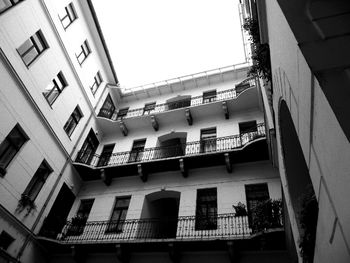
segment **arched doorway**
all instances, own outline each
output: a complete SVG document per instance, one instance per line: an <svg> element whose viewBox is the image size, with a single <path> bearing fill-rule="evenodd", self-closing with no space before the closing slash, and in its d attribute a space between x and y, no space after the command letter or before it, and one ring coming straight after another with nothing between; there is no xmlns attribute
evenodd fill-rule
<svg viewBox="0 0 350 263"><path fill-rule="evenodd" d="M157 153L162 158L166 158L180 156L184 155L186 146L186 142L187 134L186 132L172 132L158 137L157 147L159 147Z"/></svg>
<svg viewBox="0 0 350 263"><path fill-rule="evenodd" d="M285 170L287 185L287 189L296 218L297 224L301 237L300 244L302 251L303 257L310 260L306 262L312 262L315 241L318 213L318 206L309 172L295 127L288 106L284 100L280 102L279 113L279 122L283 159Z"/></svg>
<svg viewBox="0 0 350 263"><path fill-rule="evenodd" d="M169 191L163 190L146 195L143 205L141 215L141 223L138 228L138 238L176 238L178 216L180 196L180 192L174 191Z"/></svg>

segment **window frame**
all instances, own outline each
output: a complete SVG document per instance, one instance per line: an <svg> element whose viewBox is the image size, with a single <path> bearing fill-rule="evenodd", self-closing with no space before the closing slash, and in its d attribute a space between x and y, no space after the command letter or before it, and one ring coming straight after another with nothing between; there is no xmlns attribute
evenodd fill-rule
<svg viewBox="0 0 350 263"><path fill-rule="evenodd" d="M203 103L207 103L214 102L217 100L217 91L215 88L214 90L204 91L202 95L203 101Z"/></svg>
<svg viewBox="0 0 350 263"><path fill-rule="evenodd" d="M37 196L38 196L46 181L49 176L53 171L53 170L46 160L44 159L39 166L31 179L23 193L23 195L24 195L28 196L31 201L34 202ZM45 173L40 172L44 169Z"/></svg>
<svg viewBox="0 0 350 263"><path fill-rule="evenodd" d="M78 125L80 121L83 117L85 115L83 115L81 110L79 106L80 105L77 105L70 116L69 117L65 124L63 128L66 133L70 139L71 137L71 136ZM74 127L69 132L66 130L69 125L70 121L71 122L73 121L75 123ZM79 119L77 119L75 113L78 115L79 115Z"/></svg>
<svg viewBox="0 0 350 263"><path fill-rule="evenodd" d="M212 128L208 128L202 129L200 131L200 149L201 153L214 152L216 151L217 147L217 128L215 127L210 127ZM214 132L215 130L215 134Z"/></svg>
<svg viewBox="0 0 350 263"><path fill-rule="evenodd" d="M8 157L9 155L8 151L9 151L10 147L12 152L11 154L12 156L6 161L4 165L0 165L0 176L4 176L6 174L6 170L9 165L11 162L22 148L25 143L29 140L29 138L18 123L11 129L11 130L1 143L0 146L0 150L1 150L0 154L0 161L2 157L6 160L4 157ZM15 136L11 133L16 132L14 131L18 131L17 135L21 135L22 141L19 146L13 141L11 137ZM5 143L9 144L3 148L5 149L2 150L1 149L5 144Z"/></svg>
<svg viewBox="0 0 350 263"><path fill-rule="evenodd" d="M25 0L19 0L16 2L13 0L9 0L7 1L11 4L2 10L0 10L0 15L4 13L10 9L14 7L24 1Z"/></svg>
<svg viewBox="0 0 350 263"><path fill-rule="evenodd" d="M97 91L101 85L101 84L103 81L103 79L101 75L100 71L97 71L96 75L94 77L94 82L92 86L90 86L90 89L93 95L95 96L95 95ZM95 85L96 87L94 90Z"/></svg>
<svg viewBox="0 0 350 263"><path fill-rule="evenodd" d="M50 91L45 94L45 92L42 92L43 95L50 106L54 105L53 104L60 95L64 89L68 86L66 79L63 74L61 70L52 81L52 83L50 83L49 86L53 83L53 85ZM50 95L54 92L55 89L57 92L57 96L53 98L51 102L49 99ZM62 85L58 85L58 81L60 84Z"/></svg>
<svg viewBox="0 0 350 263"><path fill-rule="evenodd" d="M209 188L197 189L196 202L196 207L195 226L195 230L213 230L217 229L217 213L218 208L217 195L217 189L218 188L214 187L213 188ZM206 197L211 196L208 194L213 194L215 191L215 200L202 200L205 195ZM204 204L206 208L205 215L201 215L203 206ZM214 211L213 215L208 215L210 214L210 210L212 207Z"/></svg>
<svg viewBox="0 0 350 263"><path fill-rule="evenodd" d="M27 68L35 62L49 47L49 46L40 28L35 34L31 36L26 40L16 49L23 62L26 66ZM30 53L34 48L37 53L27 64L24 58L25 57ZM22 46L24 46L27 41L31 41L31 46L24 51L22 53L20 50ZM42 49L38 46L38 43L36 43L36 38L41 43Z"/></svg>
<svg viewBox="0 0 350 263"><path fill-rule="evenodd" d="M115 200L111 213L109 221L107 227L105 231L106 234L120 233L123 231L123 227L126 219L130 204L131 200L131 196L119 196L115 198ZM128 200L128 202L127 206L125 205L118 206L118 201L125 201L123 200ZM113 217L117 210L119 215L117 220L113 220Z"/></svg>
<svg viewBox="0 0 350 263"><path fill-rule="evenodd" d="M147 103L144 105L143 114L144 115L149 115L152 113L150 112L154 110L156 106L156 102L149 102L151 103Z"/></svg>
<svg viewBox="0 0 350 263"><path fill-rule="evenodd" d="M62 25L65 31L78 17L75 8L73 4L73 1L66 6L65 7L65 14L62 18L58 15ZM63 21L68 18L69 19L69 23L65 27ZM72 13L74 17L71 17L71 13ZM71 12L69 12L68 8L69 9L70 9Z"/></svg>
<svg viewBox="0 0 350 263"><path fill-rule="evenodd" d="M115 113L116 108L114 103L110 95L111 94L108 94L105 99L103 104L98 114L99 117L103 117L106 118L111 119ZM107 107L108 104L112 105L110 106L112 107Z"/></svg>
<svg viewBox="0 0 350 263"><path fill-rule="evenodd" d="M88 39L84 40L83 44L80 45L80 49L81 48L79 55L75 54L78 62L81 67L83 63L84 63L87 58L91 53L92 52L88 42L87 40ZM80 57L83 56L83 58L80 63Z"/></svg>

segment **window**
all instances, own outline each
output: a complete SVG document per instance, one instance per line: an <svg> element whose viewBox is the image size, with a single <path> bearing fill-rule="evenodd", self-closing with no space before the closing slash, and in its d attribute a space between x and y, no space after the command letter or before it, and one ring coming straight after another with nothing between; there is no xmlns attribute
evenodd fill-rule
<svg viewBox="0 0 350 263"><path fill-rule="evenodd" d="M112 154L115 144L111 144L109 145L105 145L103 148L103 152L102 150L101 156L98 163L98 166L104 166L108 165L109 160Z"/></svg>
<svg viewBox="0 0 350 263"><path fill-rule="evenodd" d="M100 72L98 71L94 78L94 82L92 86L90 88L92 92L92 93L94 96L98 88L102 82L102 78Z"/></svg>
<svg viewBox="0 0 350 263"><path fill-rule="evenodd" d="M86 39L81 46L81 50L79 54L78 55L76 54L77 59L79 64L82 65L83 63L91 52L90 48Z"/></svg>
<svg viewBox="0 0 350 263"><path fill-rule="evenodd" d="M254 119L254 121L250 121L241 123L239 123L239 127L240 133L241 134L252 132L256 132L257 130L257 123Z"/></svg>
<svg viewBox="0 0 350 263"><path fill-rule="evenodd" d="M65 14L61 17L60 18L62 25L65 30L77 19L77 17L73 3L70 3L69 5L65 7Z"/></svg>
<svg viewBox="0 0 350 263"><path fill-rule="evenodd" d="M207 103L216 101L216 94L217 94L216 90L212 90L212 91L203 92L203 103Z"/></svg>
<svg viewBox="0 0 350 263"><path fill-rule="evenodd" d="M32 178L30 182L26 188L23 194L29 197L31 201L34 201L37 196L45 183L46 180L52 171L51 167L50 167L46 161L45 159L40 165L39 167Z"/></svg>
<svg viewBox="0 0 350 263"><path fill-rule="evenodd" d="M88 218L92 207L94 202L94 199L84 199L86 200L81 200L81 202L77 213L75 217L72 218L71 223L69 226L67 233L68 236L77 236L82 234L83 232Z"/></svg>
<svg viewBox="0 0 350 263"><path fill-rule="evenodd" d="M146 141L146 139L140 139L142 140L137 140L133 142L133 146L129 157L129 162L137 162L141 161L143 154L144 149Z"/></svg>
<svg viewBox="0 0 350 263"><path fill-rule="evenodd" d="M119 109L117 116L117 119L121 119L125 117L126 116L129 109L129 108L130 107L126 108Z"/></svg>
<svg viewBox="0 0 350 263"><path fill-rule="evenodd" d="M153 103L149 103L145 104L144 109L144 110L143 114L146 115L150 114L155 108L156 104L156 102L151 102Z"/></svg>
<svg viewBox="0 0 350 263"><path fill-rule="evenodd" d="M93 129L90 129L89 133L82 146L81 149L78 154L77 161L82 163L89 164L90 164L94 156L99 144L98 138L97 138Z"/></svg>
<svg viewBox="0 0 350 263"><path fill-rule="evenodd" d="M250 87L250 84L248 83L243 83L245 82L241 83L235 86L235 88L237 95L239 94Z"/></svg>
<svg viewBox="0 0 350 263"><path fill-rule="evenodd" d="M251 226L254 220L254 211L257 206L260 202L263 202L269 199L268 185L265 183L261 183L263 184L255 184L245 185L245 189L247 202L248 218Z"/></svg>
<svg viewBox="0 0 350 263"><path fill-rule="evenodd" d="M47 87L44 91L43 94L50 106L51 106L67 85L67 83L64 77L62 72L59 72L57 75Z"/></svg>
<svg viewBox="0 0 350 263"><path fill-rule="evenodd" d="M1 249L7 250L8 248L15 239L11 236L5 231L2 231L0 235L0 248L3 248Z"/></svg>
<svg viewBox="0 0 350 263"><path fill-rule="evenodd" d="M82 114L80 110L79 106L77 106L72 113L67 121L64 126L64 129L68 136L70 137L73 132L78 124L81 118L82 118Z"/></svg>
<svg viewBox="0 0 350 263"><path fill-rule="evenodd" d="M105 117L111 119L113 115L115 112L115 106L109 94L108 94L100 111L98 115L98 116Z"/></svg>
<svg viewBox="0 0 350 263"><path fill-rule="evenodd" d="M21 45L17 50L23 61L27 67L32 63L33 63L38 56L45 51L48 47L47 43L41 31L42 30L39 30L32 36Z"/></svg>
<svg viewBox="0 0 350 263"><path fill-rule="evenodd" d="M212 152L216 151L216 128L208 128L210 129L205 129L201 130L201 143L200 141L201 147L201 152L205 153L208 152Z"/></svg>
<svg viewBox="0 0 350 263"><path fill-rule="evenodd" d="M195 230L210 230L217 229L217 188L209 188L207 189L197 189L196 215Z"/></svg>
<svg viewBox="0 0 350 263"><path fill-rule="evenodd" d="M17 124L2 142L0 145L0 175L5 175L7 167L16 154L28 139L27 135L23 132L22 128Z"/></svg>
<svg viewBox="0 0 350 263"><path fill-rule="evenodd" d="M14 6L23 1L24 0L0 0L0 14L4 12Z"/></svg>
<svg viewBox="0 0 350 263"><path fill-rule="evenodd" d="M128 209L130 201L130 197L117 197L115 203L114 207L106 232L107 233L123 232L122 231Z"/></svg>

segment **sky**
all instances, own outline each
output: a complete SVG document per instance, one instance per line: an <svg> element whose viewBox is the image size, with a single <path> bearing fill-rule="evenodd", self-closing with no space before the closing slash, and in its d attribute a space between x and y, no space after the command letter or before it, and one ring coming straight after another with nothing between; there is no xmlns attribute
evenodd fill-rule
<svg viewBox="0 0 350 263"><path fill-rule="evenodd" d="M119 82L122 88L130 88L155 82L240 63L245 61L238 9L238 0L97 0L92 0L116 71Z"/></svg>

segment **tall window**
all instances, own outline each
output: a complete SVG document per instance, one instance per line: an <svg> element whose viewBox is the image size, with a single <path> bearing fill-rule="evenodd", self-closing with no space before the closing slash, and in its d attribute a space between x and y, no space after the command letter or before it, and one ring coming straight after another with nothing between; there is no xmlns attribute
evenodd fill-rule
<svg viewBox="0 0 350 263"><path fill-rule="evenodd" d="M115 109L116 109L114 104L109 94L108 94L104 102L103 106L102 106L98 115L98 116L105 117L111 119L114 113L115 113Z"/></svg>
<svg viewBox="0 0 350 263"><path fill-rule="evenodd" d="M217 94L216 90L211 90L213 91L209 91L203 92L203 103L207 103L211 102L216 101L216 94Z"/></svg>
<svg viewBox="0 0 350 263"><path fill-rule="evenodd" d="M153 103L149 103L145 104L144 109L144 110L143 114L146 115L150 114L155 108L156 104L156 102L151 102Z"/></svg>
<svg viewBox="0 0 350 263"><path fill-rule="evenodd" d="M66 29L77 19L77 17L73 3L70 3L69 5L65 7L65 11L63 16L61 17L60 15L60 18L63 28Z"/></svg>
<svg viewBox="0 0 350 263"><path fill-rule="evenodd" d="M112 213L111 218L106 231L108 233L115 233L122 232L124 222L125 222L126 217L130 201L130 197L118 197L117 199L116 197L115 205Z"/></svg>
<svg viewBox="0 0 350 263"><path fill-rule="evenodd" d="M265 183L261 183L263 184L255 184L245 185L245 189L247 202L248 215L249 223L252 224L255 219L254 216L255 216L254 211L257 206L260 202L263 202L269 199L268 185Z"/></svg>
<svg viewBox="0 0 350 263"><path fill-rule="evenodd" d="M74 218L72 218L70 226L67 232L67 235L74 235L74 236L82 234L88 218L92 207L94 202L94 199L84 199L86 200L81 200L81 201L77 214Z"/></svg>
<svg viewBox="0 0 350 263"><path fill-rule="evenodd" d="M45 159L40 165L39 167L32 178L30 182L26 188L23 194L27 196L31 199L30 200L34 201L37 196L45 183L46 180L52 171L51 167L50 167L46 161Z"/></svg>
<svg viewBox="0 0 350 263"><path fill-rule="evenodd" d="M115 144L111 144L109 145L105 145L101 154L98 164L98 166L104 166L108 165L108 163L112 154Z"/></svg>
<svg viewBox="0 0 350 263"><path fill-rule="evenodd" d="M240 136L242 145L254 139L257 134L257 122L255 121L251 121L247 122L239 123Z"/></svg>
<svg viewBox="0 0 350 263"><path fill-rule="evenodd" d="M55 78L52 81L46 88L43 93L43 94L50 106L51 106L67 85L67 83L64 77L62 72L59 72Z"/></svg>
<svg viewBox="0 0 350 263"><path fill-rule="evenodd" d="M9 164L19 150L28 139L27 135L23 132L22 128L21 128L18 123L10 132L2 142L0 145L0 175L5 175L6 173L6 169Z"/></svg>
<svg viewBox="0 0 350 263"><path fill-rule="evenodd" d="M86 39L81 46L81 49L79 53L77 54L76 55L79 65L80 64L81 66L91 52L89 45Z"/></svg>
<svg viewBox="0 0 350 263"><path fill-rule="evenodd" d="M98 88L102 82L102 78L100 72L98 71L94 78L94 82L92 86L90 88L93 94L94 96Z"/></svg>
<svg viewBox="0 0 350 263"><path fill-rule="evenodd" d="M78 124L81 118L82 118L82 114L80 110L79 106L77 106L72 113L67 121L64 126L64 129L68 136L70 137L73 132Z"/></svg>
<svg viewBox="0 0 350 263"><path fill-rule="evenodd" d="M122 119L127 115L129 108L128 106L127 108L125 108L119 109L117 116L117 119Z"/></svg>
<svg viewBox="0 0 350 263"><path fill-rule="evenodd" d="M201 152L212 152L216 151L216 128L208 128L210 129L205 129L201 130L201 142L200 140L201 148Z"/></svg>
<svg viewBox="0 0 350 263"><path fill-rule="evenodd" d="M14 6L23 1L25 0L0 0L0 14L4 12Z"/></svg>
<svg viewBox="0 0 350 263"><path fill-rule="evenodd" d="M97 138L93 129L90 129L89 133L82 146L77 158L77 161L82 163L89 164L90 164L94 156L99 144L98 138Z"/></svg>
<svg viewBox="0 0 350 263"><path fill-rule="evenodd" d="M206 189L198 189L197 191L196 214L195 230L208 230L217 229L217 189L215 188L208 188Z"/></svg>
<svg viewBox="0 0 350 263"><path fill-rule="evenodd" d="M36 58L48 48L47 42L46 41L41 31L42 30L39 30L32 36L21 45L17 50L23 61L27 67L32 63L34 62Z"/></svg>
<svg viewBox="0 0 350 263"><path fill-rule="evenodd" d="M146 141L146 139L140 139L142 140L137 140L133 142L133 146L129 157L129 162L138 162L142 160L143 153Z"/></svg>

